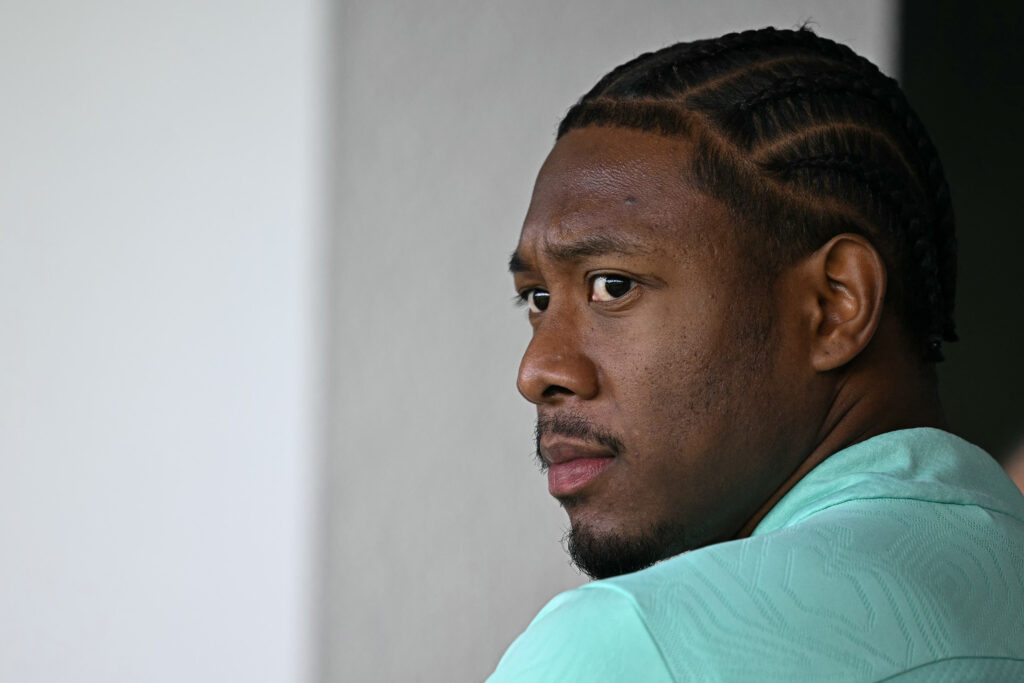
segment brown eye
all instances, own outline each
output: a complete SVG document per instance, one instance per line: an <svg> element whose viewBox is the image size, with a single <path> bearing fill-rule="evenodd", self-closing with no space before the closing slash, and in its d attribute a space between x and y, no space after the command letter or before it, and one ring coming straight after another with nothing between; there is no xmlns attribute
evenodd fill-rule
<svg viewBox="0 0 1024 683"><path fill-rule="evenodd" d="M591 279L591 286L590 299L593 301L609 301L620 298L629 292L635 285L634 281L626 277L614 275L598 275Z"/></svg>
<svg viewBox="0 0 1024 683"><path fill-rule="evenodd" d="M531 313L539 313L545 310L548 306L550 297L550 293L543 289L535 288L526 292L522 295L524 300L527 304Z"/></svg>

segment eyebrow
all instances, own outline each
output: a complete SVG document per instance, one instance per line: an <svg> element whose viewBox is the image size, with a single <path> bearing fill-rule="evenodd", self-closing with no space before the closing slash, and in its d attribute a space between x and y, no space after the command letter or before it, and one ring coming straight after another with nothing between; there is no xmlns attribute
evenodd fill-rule
<svg viewBox="0 0 1024 683"><path fill-rule="evenodd" d="M609 254L632 255L650 251L650 248L621 235L609 233L592 233L561 244L546 244L542 249L549 260L566 263L576 263L585 258ZM513 274L536 270L534 266L517 250L512 253L509 262L509 271Z"/></svg>

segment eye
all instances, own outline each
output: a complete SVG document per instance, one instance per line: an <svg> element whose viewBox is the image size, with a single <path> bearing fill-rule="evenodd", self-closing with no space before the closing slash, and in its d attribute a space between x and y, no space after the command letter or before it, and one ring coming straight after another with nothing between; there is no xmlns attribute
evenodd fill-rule
<svg viewBox="0 0 1024 683"><path fill-rule="evenodd" d="M547 309L550 298L550 293L545 290L538 288L532 288L520 294L521 300L527 304L531 313L539 313Z"/></svg>
<svg viewBox="0 0 1024 683"><path fill-rule="evenodd" d="M615 275L596 275L591 280L590 300L604 302L620 298L633 289L635 282L631 279L626 277Z"/></svg>

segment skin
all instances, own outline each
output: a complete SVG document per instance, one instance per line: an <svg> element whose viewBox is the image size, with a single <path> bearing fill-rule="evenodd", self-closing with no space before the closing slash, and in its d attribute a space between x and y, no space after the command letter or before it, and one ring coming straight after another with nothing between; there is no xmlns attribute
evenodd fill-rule
<svg viewBox="0 0 1024 683"><path fill-rule="evenodd" d="M886 271L871 243L856 235L841 235L767 282L752 276L741 227L724 205L694 188L686 175L693 149L690 141L622 128L591 127L572 131L558 141L541 170L512 263L517 291L528 300L547 302L547 309L529 313L534 335L522 359L517 386L524 397L536 405L541 424L567 419L580 422L622 444L611 453L606 440L548 429L539 437L540 457L613 456L599 474L570 495L559 496L575 532L598 544L654 537L657 552L642 565L711 543L748 535L764 515L807 471L837 450L890 429L944 425L932 368L918 360L898 321L885 310ZM610 296L602 276L625 277L634 285L621 296Z"/></svg>
<svg viewBox="0 0 1024 683"><path fill-rule="evenodd" d="M1024 492L1024 446L1020 446L1013 452L1008 460L1003 464L1007 473L1021 491Z"/></svg>

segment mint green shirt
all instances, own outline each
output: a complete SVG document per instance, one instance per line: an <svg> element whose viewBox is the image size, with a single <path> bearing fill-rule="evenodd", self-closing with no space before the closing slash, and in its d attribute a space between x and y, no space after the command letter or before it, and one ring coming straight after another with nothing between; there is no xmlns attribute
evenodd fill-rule
<svg viewBox="0 0 1024 683"><path fill-rule="evenodd" d="M770 511L749 538L714 545L680 555L638 572L591 583L553 598L507 651L489 681L626 682L699 681L1024 681L1024 499L993 459L977 447L938 429L911 429L884 434L834 454L808 474Z"/></svg>

